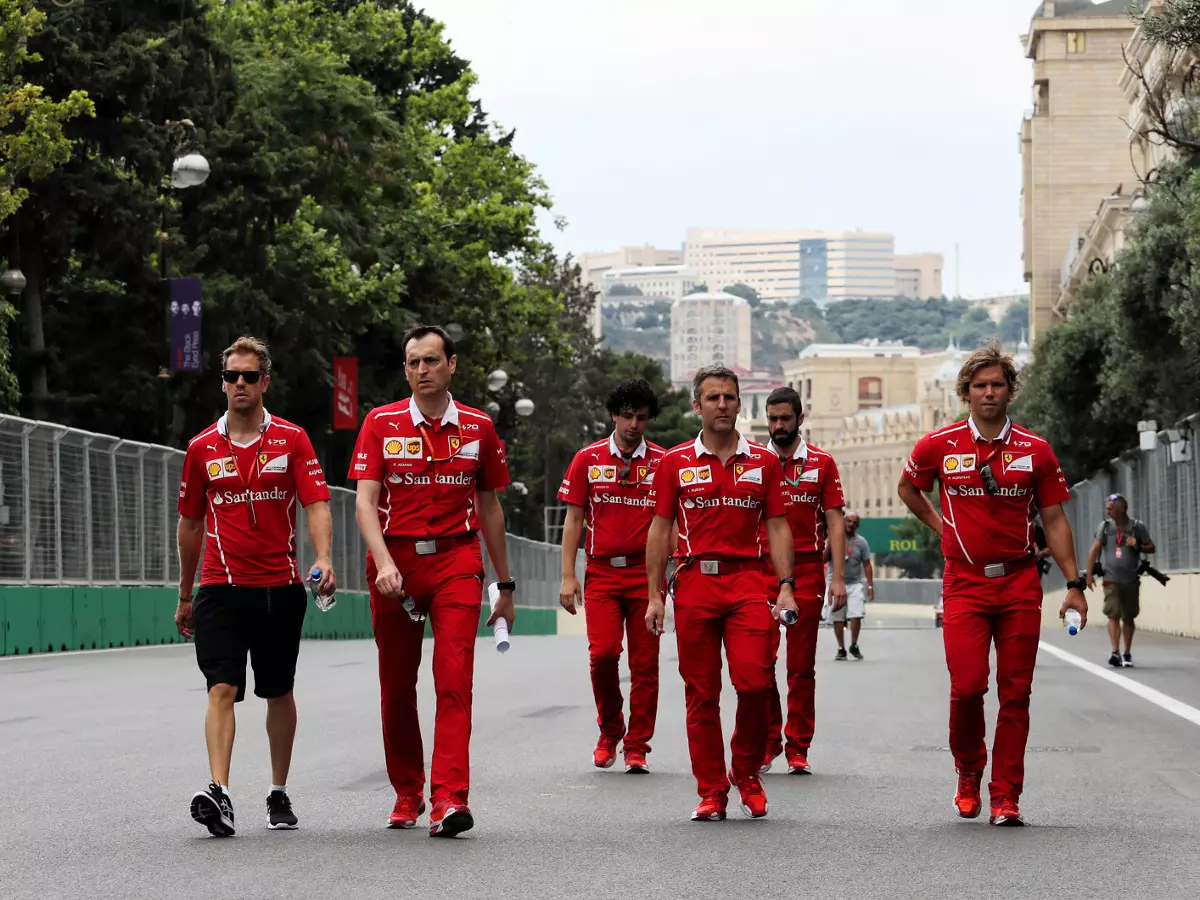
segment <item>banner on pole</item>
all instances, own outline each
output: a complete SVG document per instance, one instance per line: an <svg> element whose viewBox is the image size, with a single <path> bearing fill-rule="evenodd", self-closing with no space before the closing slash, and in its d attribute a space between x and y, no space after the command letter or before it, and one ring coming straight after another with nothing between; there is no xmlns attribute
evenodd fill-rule
<svg viewBox="0 0 1200 900"><path fill-rule="evenodd" d="M357 358L338 357L333 359L334 397L333 426L334 430L355 430L358 426L358 397L357 393L358 365Z"/></svg>
<svg viewBox="0 0 1200 900"><path fill-rule="evenodd" d="M169 301L170 339L170 372L199 372L201 368L202 284L202 278L177 278L170 280Z"/></svg>

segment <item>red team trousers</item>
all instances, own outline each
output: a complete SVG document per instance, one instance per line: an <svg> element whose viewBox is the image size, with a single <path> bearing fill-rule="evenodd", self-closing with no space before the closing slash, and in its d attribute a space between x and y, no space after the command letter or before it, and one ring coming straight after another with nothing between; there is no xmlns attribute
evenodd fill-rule
<svg viewBox="0 0 1200 900"><path fill-rule="evenodd" d="M794 595L799 611L798 621L786 629L787 714L785 729L781 698L776 680L772 679L767 755L773 758L782 752L807 754L815 732L815 661L818 636L825 591L825 579L822 553L796 553L794 567L795 588ZM781 642L781 628L776 626L772 632L770 659L773 673ZM774 572L770 570L768 596L773 604L778 599L778 580Z"/></svg>
<svg viewBox="0 0 1200 900"><path fill-rule="evenodd" d="M943 633L951 686L949 741L957 769L964 772L983 772L987 765L987 750L985 741L984 698L989 686L989 654L993 640L996 648L999 713L994 735L991 797L1019 798L1023 787L1024 759L1029 729L1029 706L1041 624L1042 588L1035 563L1031 560L1009 565L1009 574L988 579L980 568L951 560L946 560L943 594L944 608Z"/></svg>
<svg viewBox="0 0 1200 900"><path fill-rule="evenodd" d="M613 567L607 560L589 559L585 577L585 621L589 646L590 668L600 734L615 742L624 737L624 751L648 753L655 728L659 688L659 639L648 632L645 623L647 607L647 576L644 562L624 568ZM624 701L620 686L619 666L623 637L627 632L629 645L630 693L630 712L627 730L623 713Z"/></svg>
<svg viewBox="0 0 1200 900"><path fill-rule="evenodd" d="M415 598L418 608L428 614L433 633L433 676L437 701L429 796L434 803L444 799L467 804L469 788L469 748L472 724L473 668L482 601L483 563L478 537L446 551L428 555L417 555L412 540L387 537L388 549L403 578L403 592ZM375 586L377 568L368 552L366 570L378 656L384 748L389 779L398 796L422 797L425 783L422 740L417 705L417 677L423 649L424 625L412 622L399 599L380 595Z"/></svg>
<svg viewBox="0 0 1200 900"><path fill-rule="evenodd" d="M771 639L779 625L769 612L764 583L764 562L741 562L731 574L702 575L697 561L678 574L673 598L680 672L685 684L687 733L693 771L701 798L728 794L730 783L727 775L720 712L722 680L721 650L724 646L737 699L736 723L731 743L731 766L735 781L756 775L765 758L769 709L774 672L771 663Z"/></svg>

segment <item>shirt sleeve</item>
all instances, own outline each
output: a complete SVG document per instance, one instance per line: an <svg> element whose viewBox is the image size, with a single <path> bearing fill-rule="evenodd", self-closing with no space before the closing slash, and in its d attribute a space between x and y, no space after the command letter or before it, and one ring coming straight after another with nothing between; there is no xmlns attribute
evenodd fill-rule
<svg viewBox="0 0 1200 900"><path fill-rule="evenodd" d="M835 461L830 456L824 478L822 505L825 510L841 508L845 506L844 495L840 478L840 474Z"/></svg>
<svg viewBox="0 0 1200 900"><path fill-rule="evenodd" d="M496 491L505 488L510 482L510 476L507 467L505 452L493 425L489 422L485 427L480 446L480 467L477 482L477 491Z"/></svg>
<svg viewBox="0 0 1200 900"><path fill-rule="evenodd" d="M365 419L359 433L347 479L355 481L372 481L383 482L383 459L381 443L376 429L377 417L371 412Z"/></svg>
<svg viewBox="0 0 1200 900"><path fill-rule="evenodd" d="M1144 522L1138 521L1135 527L1135 535L1140 545L1148 542L1153 542L1147 527Z"/></svg>
<svg viewBox="0 0 1200 900"><path fill-rule="evenodd" d="M773 452L769 451L763 473L765 490L764 519L771 519L787 515L792 505L790 492L786 489L782 464Z"/></svg>
<svg viewBox="0 0 1200 900"><path fill-rule="evenodd" d="M931 491L938 473L939 463L934 445L930 435L926 435L917 442L904 469L904 475L915 487L924 492Z"/></svg>
<svg viewBox="0 0 1200 900"><path fill-rule="evenodd" d="M1106 543L1107 534L1106 533L1107 520L1103 520L1098 526L1095 533L1095 540L1100 541L1102 548Z"/></svg>
<svg viewBox="0 0 1200 900"><path fill-rule="evenodd" d="M1039 508L1044 509L1067 502L1071 497L1060 465L1052 449L1047 445L1045 451L1037 454L1036 478L1037 480L1036 497Z"/></svg>
<svg viewBox="0 0 1200 900"><path fill-rule="evenodd" d="M207 474L204 469L204 462L197 448L202 445L197 440L187 449L181 474L177 509L179 514L185 518L204 519L208 484Z"/></svg>
<svg viewBox="0 0 1200 900"><path fill-rule="evenodd" d="M306 507L315 502L328 501L331 497L323 470L306 432L301 430L295 441L293 452L293 477L295 482L297 496L301 505Z"/></svg>
<svg viewBox="0 0 1200 900"><path fill-rule="evenodd" d="M655 515L673 521L677 514L678 486L678 472L676 461L678 457L669 455L663 457L657 469L651 496L655 502Z"/></svg>
<svg viewBox="0 0 1200 900"><path fill-rule="evenodd" d="M870 550L868 542L860 535L856 535L856 548L860 562L865 563L870 562Z"/></svg>
<svg viewBox="0 0 1200 900"><path fill-rule="evenodd" d="M558 492L558 498L565 503L580 507L586 506L588 494L587 466L584 457L584 452L580 451L574 457L563 479Z"/></svg>

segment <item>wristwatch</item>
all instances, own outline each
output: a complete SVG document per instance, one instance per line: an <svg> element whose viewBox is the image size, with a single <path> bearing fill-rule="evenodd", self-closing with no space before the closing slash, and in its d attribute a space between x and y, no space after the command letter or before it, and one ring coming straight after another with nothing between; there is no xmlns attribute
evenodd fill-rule
<svg viewBox="0 0 1200 900"><path fill-rule="evenodd" d="M778 580L778 586L781 587L785 584L790 585L794 590L795 586L795 581L794 577L785 577Z"/></svg>
<svg viewBox="0 0 1200 900"><path fill-rule="evenodd" d="M1074 588L1080 590L1081 592L1085 590L1087 585L1086 579L1082 576L1081 576L1074 580L1068 581L1067 580L1066 587L1069 590Z"/></svg>
<svg viewBox="0 0 1200 900"><path fill-rule="evenodd" d="M498 590L505 591L515 591L516 587L515 579L503 582L498 582L497 585Z"/></svg>

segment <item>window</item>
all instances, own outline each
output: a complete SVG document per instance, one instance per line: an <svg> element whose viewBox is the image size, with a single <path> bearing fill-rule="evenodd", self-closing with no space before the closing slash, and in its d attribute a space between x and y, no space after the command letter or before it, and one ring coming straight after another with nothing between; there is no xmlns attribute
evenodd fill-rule
<svg viewBox="0 0 1200 900"><path fill-rule="evenodd" d="M1066 36L1066 45L1068 54L1082 54L1086 52L1086 34L1082 32L1067 31Z"/></svg>
<svg viewBox="0 0 1200 900"><path fill-rule="evenodd" d="M883 406L882 385L882 380L877 377L859 378L858 385L858 409L878 407Z"/></svg>
<svg viewBox="0 0 1200 900"><path fill-rule="evenodd" d="M805 400L811 400L812 396L812 378L805 379Z"/></svg>

